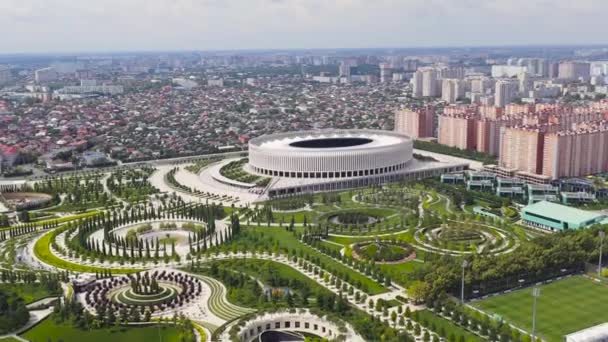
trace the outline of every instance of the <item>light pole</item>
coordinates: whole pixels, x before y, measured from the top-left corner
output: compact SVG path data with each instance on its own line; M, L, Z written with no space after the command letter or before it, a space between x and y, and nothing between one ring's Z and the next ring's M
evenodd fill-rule
M605 231L601 230L599 232L600 243L599 256L598 279L599 277L601 280L602 261L603 244L603 240L605 236Z
M461 293L461 303L464 304L464 294L465 276L465 270L468 265L468 261L467 260L463 260L462 265L462 274Z
M535 287L532 292L533 300L533 313L532 332L532 342L536 342L535 329L536 331L536 313L537 299L540 295L540 288Z

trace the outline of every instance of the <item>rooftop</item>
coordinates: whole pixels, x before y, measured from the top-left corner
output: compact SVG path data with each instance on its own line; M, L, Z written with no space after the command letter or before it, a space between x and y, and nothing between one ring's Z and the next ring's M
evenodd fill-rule
M582 330L568 335L566 335L566 341L571 342L579 342L594 341L603 340L608 337L608 323L604 323L588 328Z
M585 222L598 219L605 215L597 213L586 211L563 205L546 201L541 201L527 206L522 209L526 212L531 212L536 213L559 220L563 222Z
M295 151L302 150L315 150L334 151L355 150L382 147L400 144L406 142L411 141L410 137L389 131L357 129L323 129L325 130L293 132L270 134L251 139L248 145L268 149L276 150L278 149Z

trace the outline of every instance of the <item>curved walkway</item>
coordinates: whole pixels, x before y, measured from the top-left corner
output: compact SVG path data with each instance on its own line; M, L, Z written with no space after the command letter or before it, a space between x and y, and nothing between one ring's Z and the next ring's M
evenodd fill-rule
M516 250L520 245L520 239L514 234L510 233L503 229L497 227L479 223L475 223L488 228L497 231L497 232L503 240L502 246L497 247L495 252L490 251L489 254L496 255L508 254ZM434 246L423 241L420 236L422 232L425 228L417 228L414 234L415 243L414 246L426 252L448 255L456 256L469 255L475 253L471 251L457 251ZM510 239L514 241L512 246L508 247ZM449 220L456 223L458 221Z
M208 305L209 309L213 314L222 319L228 321L249 313L256 311L257 310L241 307L233 304L228 301L226 297L227 290L221 282L213 278L201 275L194 275L208 285L211 290L211 294L208 300Z
M227 320L248 312L253 309L243 308L230 303L225 299L226 290L220 282L207 276L204 282L209 289L209 296L206 301L202 297L202 301L188 309L184 314L212 331ZM201 258L202 263L214 260L250 258L254 259L269 260L287 265L304 275L335 294L343 292L330 282L316 274L307 270L296 261L289 259L284 255L244 253L240 252L235 254L231 253L224 254L220 253ZM397 312L397 307L389 308L387 316L382 316L372 307L367 306L369 298L375 302L379 299L388 300L394 299L398 296L406 296L402 287L396 285L386 293L370 296L364 296L365 300L356 301L354 295L347 295L346 297L350 304L371 315L379 315L378 319L392 326L390 319L392 312ZM139 262L129 265L121 265L122 268L128 268L139 267L145 269L155 268ZM188 267L189 261L172 262L163 267ZM409 307L412 312L425 307L408 303L401 306ZM111 265L94 263L87 263L93 266L107 267ZM44 264L47 268L52 269L57 268ZM353 285L344 282L348 287ZM201 322L207 322L212 324L206 324Z

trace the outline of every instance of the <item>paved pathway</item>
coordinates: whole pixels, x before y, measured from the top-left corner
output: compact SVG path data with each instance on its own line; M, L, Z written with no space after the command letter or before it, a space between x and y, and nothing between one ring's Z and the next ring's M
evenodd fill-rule
M221 253L202 258L201 262L208 262L212 260L233 259L245 259L249 258L253 259L270 260L284 264L293 268L304 275L335 294L339 294L341 290L330 283L326 283L324 279L305 269L297 263L283 255L278 256L270 254L262 254L244 253L240 252L235 254L230 253L226 254ZM397 312L397 306L388 309L388 316L383 316L372 307L367 306L370 298L375 302L379 299L389 300L394 299L398 296L407 297L403 288L395 283L389 291L381 294L368 296L363 300L356 302L354 295L345 295L352 305L372 315L377 315L379 319L393 326L390 317L392 312ZM209 310L208 295L205 300L197 301L197 305L188 308L184 313L189 317L196 321L213 322L219 326L223 321ZM142 268L149 269L154 268L154 265L137 262L133 264L111 266L118 268ZM188 261L171 262L163 267L185 267L189 265ZM411 311L419 310L425 307L414 305L409 303L401 305L405 312L405 307L410 307ZM87 265L102 267L107 267L111 265L107 263L102 264L93 262L84 262ZM39 262L44 268L52 270L59 270L52 266ZM30 244L32 249L36 239ZM211 289L207 287L209 295L211 294ZM422 333L428 329L423 328ZM77 260L74 262L84 263ZM409 320L410 319L406 319L406 324ZM52 250L55 255L56 251Z
M13 332L5 335L0 335L0 339L7 338L11 337L16 338L22 341L27 341L27 340L18 336L20 334L28 330L33 326L37 324L41 321L47 317L53 312L53 308L51 307L46 309L40 310L29 310L30 316L27 324Z
M217 199L208 198L210 202L214 202L229 206L234 203L236 206L250 204L261 199L259 194L253 193L248 190L229 186L216 181L211 175L211 171L216 168L221 166L216 163L204 168L199 175L194 174L184 169L185 165L176 166L174 165L159 165L156 170L149 179L150 183L162 192L175 193L187 202L197 202L208 200L202 196L198 196L172 187L165 182L165 175L174 168L178 168L174 176L177 182L181 184L187 184L189 187L218 196ZM232 198L220 198L226 195Z

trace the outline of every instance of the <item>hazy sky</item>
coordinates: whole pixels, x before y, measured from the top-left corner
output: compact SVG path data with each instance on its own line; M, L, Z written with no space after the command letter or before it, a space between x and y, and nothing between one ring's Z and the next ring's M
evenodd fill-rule
M608 11L608 0L0 0L0 53L27 52L142 50L185 50L295 48L394 47L552 44L608 44L608 29L605 24Z

